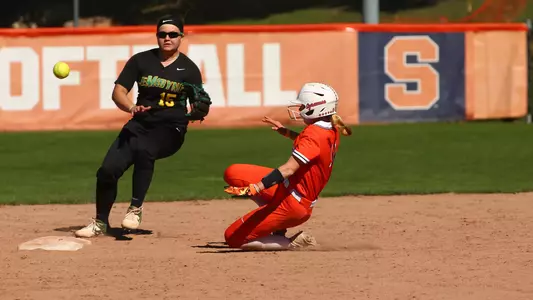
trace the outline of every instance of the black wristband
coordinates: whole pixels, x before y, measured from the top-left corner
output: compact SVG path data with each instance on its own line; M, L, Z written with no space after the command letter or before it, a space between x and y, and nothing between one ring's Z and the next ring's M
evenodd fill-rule
M284 179L280 171L277 168L275 169L267 175L261 179L261 181L263 184L265 189L267 189L272 186L281 182L283 182Z
M282 127L278 129L277 132L286 137L289 137L290 136L290 132L288 128Z

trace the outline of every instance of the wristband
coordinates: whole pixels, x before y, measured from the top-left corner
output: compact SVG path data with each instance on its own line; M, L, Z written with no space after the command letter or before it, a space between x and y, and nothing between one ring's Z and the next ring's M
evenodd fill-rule
M288 128L282 127L280 128L276 131L279 131L277 132L286 137L290 137L290 130L286 129Z
M270 187L283 181L284 179L280 171L277 168L275 169L267 175L261 179L261 181L263 184L265 189L267 189Z

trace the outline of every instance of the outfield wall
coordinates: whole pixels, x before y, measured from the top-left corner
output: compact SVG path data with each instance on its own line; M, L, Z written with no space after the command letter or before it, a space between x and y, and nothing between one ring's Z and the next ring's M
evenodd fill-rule
M233 26L188 26L181 50L197 63L202 70L206 89L213 98L213 109L206 121L192 126L225 127L258 125L262 116L268 115L286 122L288 116L284 107L289 99L296 97L299 87L306 81L320 81L332 85L341 96L339 112L349 124L393 122L413 122L471 120L521 117L527 115L527 26L520 24L474 24L410 25L325 24L317 25ZM129 57L133 54L156 46L154 26L135 27L19 29L0 29L0 131L83 129L118 129L130 116L117 109L111 99L114 80ZM53 77L52 68L57 61L66 61L71 67L71 76L62 80Z

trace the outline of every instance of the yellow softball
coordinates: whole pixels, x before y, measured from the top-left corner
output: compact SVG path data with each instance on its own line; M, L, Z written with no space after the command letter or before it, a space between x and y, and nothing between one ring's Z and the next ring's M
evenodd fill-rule
M70 69L69 65L64 62L57 62L54 66L53 71L54 75L58 78L61 79L65 78L69 75L70 71Z

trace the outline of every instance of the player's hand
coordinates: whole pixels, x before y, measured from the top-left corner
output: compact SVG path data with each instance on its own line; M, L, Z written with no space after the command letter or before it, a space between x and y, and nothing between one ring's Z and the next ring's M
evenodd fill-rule
M278 121L274 120L267 116L265 116L262 120L262 121L271 125L272 130L277 131L282 128L286 128Z
M145 106L141 105L139 106L136 105L132 107L130 111L132 115L136 115L134 114L139 113L147 111L151 109L151 107L149 106Z
M234 196L253 196L258 194L259 193L258 188L255 184L250 184L249 186L245 187L226 186L224 190L227 193Z

